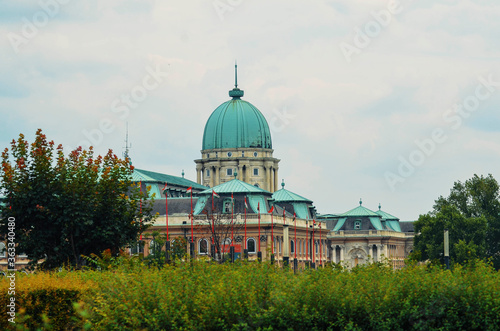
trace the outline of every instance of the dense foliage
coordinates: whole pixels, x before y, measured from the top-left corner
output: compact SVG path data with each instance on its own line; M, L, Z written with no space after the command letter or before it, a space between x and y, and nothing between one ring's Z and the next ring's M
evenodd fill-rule
M447 198L440 196L435 203L434 210L420 217L414 224L416 236L415 237L413 258L424 261L426 260L443 261L444 239L443 233L445 228L449 230L450 242L450 257L452 261L463 264L472 259L491 259L496 268L500 269L500 190L497 182L490 174L486 177L476 175L464 183L455 182L450 194Z
M54 268L64 264L80 266L83 261L81 256L101 252L108 248L116 255L120 249L135 240L138 234L153 219L150 214L152 201L140 202L148 197L147 192L140 192L138 188L132 185L131 178L133 167L125 160L120 159L110 151L103 157L94 157L93 150L76 149L65 156L61 145L55 147L54 141L48 141L44 134L38 130L34 141L30 146L22 134L11 143L11 149L6 148L2 155L2 167L0 176L0 190L5 196L4 204L1 208L0 233L8 233L8 218L15 218L15 241L18 253L25 253L30 257L32 265L36 265L39 261L43 261L42 267Z
M64 330L74 328L83 328L86 324L85 319L86 315L84 309L77 309L76 303L82 300L84 294L92 293L91 289L97 288L92 281L82 279L81 275L77 273L64 273L39 273L35 275L26 275L23 273L17 273L15 281L15 295L14 295L17 312L15 319L16 324L10 323L6 317L0 319L0 329L5 330L10 328L20 330L26 329L33 330L47 329ZM7 307L11 296L8 292L10 280L4 277L0 283L0 306Z
M198 261L168 265L161 269L154 267L148 268L137 259L126 261L126 266L103 271L91 271L67 273L65 277L95 284L81 291L81 304L66 316L68 325L76 321L95 330L269 330L274 329L285 330L455 330L459 329L478 330L498 330L500 326L500 274L490 266L478 261L465 267L455 265L453 270L445 270L440 267L413 266L397 271L380 264L358 267L350 271L337 268L303 271L297 274L266 263L249 263L221 264ZM39 275L31 275L17 280L22 284L27 277L36 279ZM56 316L47 315L48 323Z

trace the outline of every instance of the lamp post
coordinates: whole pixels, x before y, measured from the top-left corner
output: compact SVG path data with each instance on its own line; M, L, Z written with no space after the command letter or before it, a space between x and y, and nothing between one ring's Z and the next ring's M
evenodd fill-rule
M449 233L448 229L445 229L444 232L444 260L446 268L447 269L449 270L450 265L449 264Z

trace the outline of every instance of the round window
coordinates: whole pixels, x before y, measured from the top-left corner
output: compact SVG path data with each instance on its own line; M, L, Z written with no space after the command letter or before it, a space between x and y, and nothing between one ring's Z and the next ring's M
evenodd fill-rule
M253 153L254 157L257 157L258 153L256 152Z
M228 152L227 155L229 157L233 156L232 155L232 152Z

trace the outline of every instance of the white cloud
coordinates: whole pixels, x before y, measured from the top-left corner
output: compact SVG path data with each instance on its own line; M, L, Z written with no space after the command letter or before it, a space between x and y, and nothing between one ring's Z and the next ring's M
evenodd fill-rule
M227 91L233 87L233 62L239 60L239 86L245 90L245 99L259 108L270 121L282 109L295 116L280 132L273 132L275 156L281 159L280 176L286 180L288 188L314 201L321 213L345 211L356 206L360 197L374 210L380 201L383 209L408 221L431 209L434 198L448 193L453 181L466 179L475 173L494 172L500 158L497 133L491 131L491 110L500 107L500 98L493 97L457 131L450 131L442 117L443 112L472 93L479 75L494 73L500 53L498 37L500 6L494 1L400 1L403 8L368 46L348 64L338 46L342 42L351 42L357 28L374 19L371 13L387 8L387 1L341 1L336 3L288 1L243 1L225 13L222 21L211 1L181 2L106 1L70 2L15 55L6 37L9 32L21 33L22 17L30 18L40 8L24 3L8 7L0 16L11 18L0 21L0 71L0 113L9 128L0 130L2 148L20 132L32 134L39 126L58 142L71 147L85 138L83 131L97 129L102 119L110 119L116 128L104 136L98 152L103 153L109 147L121 152L128 120L134 162L138 167L180 175L183 168L188 178L195 178L194 159L199 157L204 125L211 112L228 98ZM427 138L436 127L445 127L450 138L393 193L385 183L383 173L397 168L399 155L407 156L415 147L414 140ZM146 66L168 66L169 76L123 119L111 110L112 101L139 85L147 73Z

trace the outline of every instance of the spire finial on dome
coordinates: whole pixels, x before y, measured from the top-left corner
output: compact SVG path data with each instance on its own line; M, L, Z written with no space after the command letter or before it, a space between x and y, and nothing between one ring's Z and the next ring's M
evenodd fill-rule
M379 206L378 207L380 212L381 208L381 204L379 202Z
M237 64L235 60L235 87L231 90L229 92L229 96L233 98L234 99L239 99L244 95L244 91L239 89L238 87L237 80Z
M239 87L238 86L237 81L237 63L235 60L235 88Z
M285 184L284 179L282 179L282 183L281 184L283 190L285 186Z
M361 197L359 202L360 206L362 205L362 201Z

